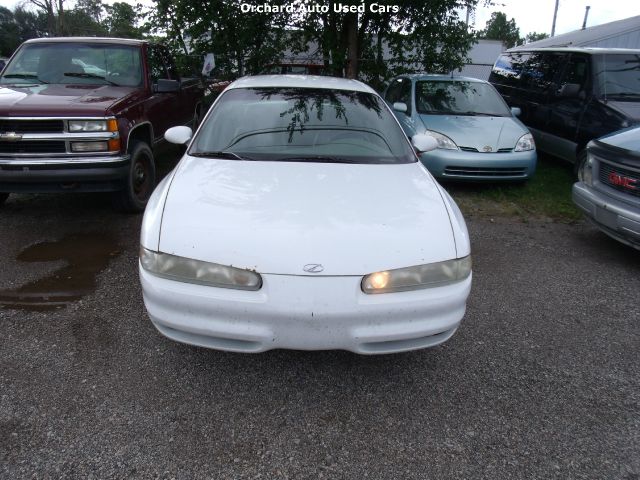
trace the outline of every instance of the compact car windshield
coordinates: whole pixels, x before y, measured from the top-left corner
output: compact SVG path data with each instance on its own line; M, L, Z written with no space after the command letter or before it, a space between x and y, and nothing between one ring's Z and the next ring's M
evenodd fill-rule
M416 86L416 108L419 113L428 114L480 115L489 116L511 116L510 112L506 105L497 92L489 85L477 82L453 81L417 81Z
M199 131L189 152L192 156L245 160L345 163L406 163L415 162L416 158L403 132L390 112L378 96L364 92L303 88L249 88L233 89L224 93Z
M596 82L600 95L608 97L628 97L636 102L640 96L640 55L634 54L606 54L598 57L596 62L595 75Z
M7 66L0 77L0 84L79 84L131 86L138 86L142 84L142 69L139 49L127 46L74 43L66 42L54 44L39 43L23 46Z

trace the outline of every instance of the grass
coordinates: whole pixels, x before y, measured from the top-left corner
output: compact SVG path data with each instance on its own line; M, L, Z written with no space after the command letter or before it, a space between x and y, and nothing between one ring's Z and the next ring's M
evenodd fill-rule
M459 205L464 214L478 214L488 216L519 216L524 220L531 218L548 218L559 221L572 222L582 218L581 214L572 202L571 195L571 189L574 182L572 165L550 157L539 155L537 170L535 176L527 182L522 184L450 183L443 184Z

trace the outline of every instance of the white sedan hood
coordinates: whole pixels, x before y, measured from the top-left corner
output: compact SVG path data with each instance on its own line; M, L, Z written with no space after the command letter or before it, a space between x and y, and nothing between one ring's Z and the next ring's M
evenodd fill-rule
M227 265L251 269L268 274L313 275L302 270L306 264L320 264L325 269L318 275L363 275L371 272L441 261L457 257L450 219L436 184L419 163L394 165L356 165L331 163L273 162L205 159L186 156L180 163L170 186L162 218L159 247L161 252Z

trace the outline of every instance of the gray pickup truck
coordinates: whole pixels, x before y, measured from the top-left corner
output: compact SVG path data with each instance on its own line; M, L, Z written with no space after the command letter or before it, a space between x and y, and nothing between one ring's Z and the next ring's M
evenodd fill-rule
M590 142L587 148L587 159L578 173L579 181L573 185L573 201L585 213L586 217L605 233L622 242L640 250L640 126L617 132Z

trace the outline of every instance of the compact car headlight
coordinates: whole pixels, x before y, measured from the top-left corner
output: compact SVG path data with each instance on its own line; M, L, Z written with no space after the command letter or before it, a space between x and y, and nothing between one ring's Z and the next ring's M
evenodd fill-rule
M441 262L373 273L365 276L361 283L362 291L367 294L388 293L438 287L458 282L467 278L471 272L471 255L462 258L449 260Z
M593 157L591 153L587 153L587 157L585 161L578 170L578 180L584 183L589 186L593 186Z
M177 281L226 288L257 291L262 287L262 279L258 273L243 269L206 262L149 250L141 247L140 252L140 259L142 267L146 270L158 276Z
M520 138L517 142L514 150L517 152L535 150L535 143L533 137L530 133L527 133L520 137Z
M445 149L458 150L458 147L453 140L446 136L438 132L428 130L424 133L431 136L437 140L438 144L438 148Z

